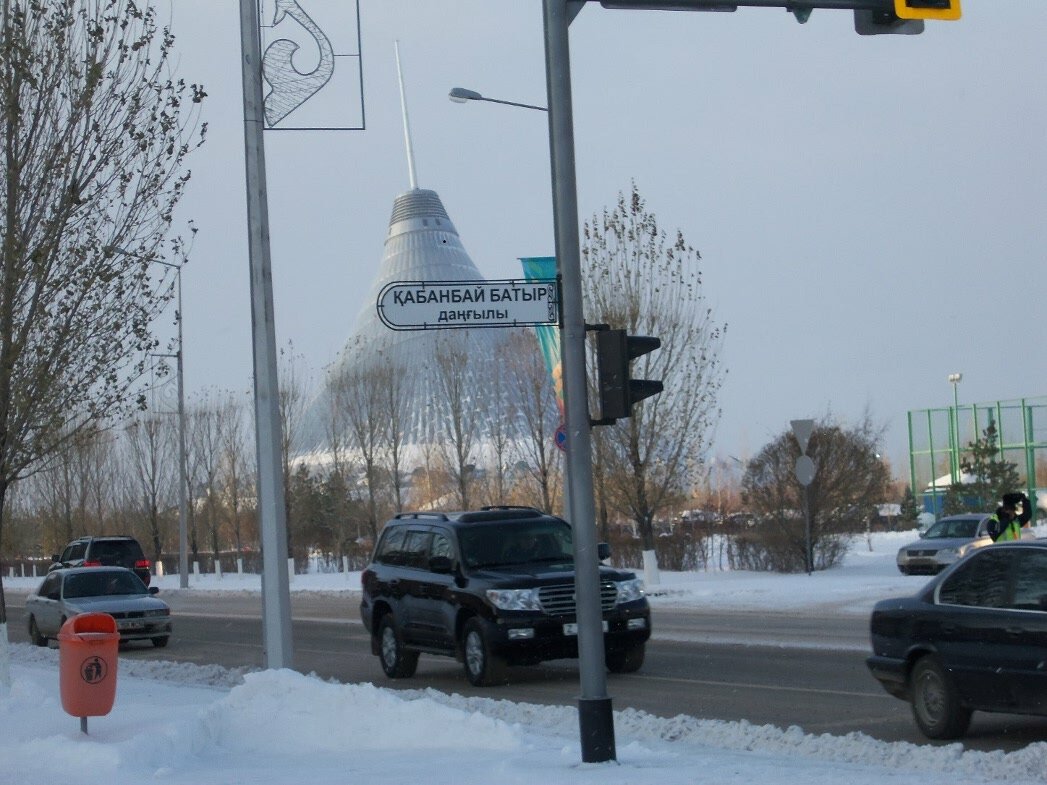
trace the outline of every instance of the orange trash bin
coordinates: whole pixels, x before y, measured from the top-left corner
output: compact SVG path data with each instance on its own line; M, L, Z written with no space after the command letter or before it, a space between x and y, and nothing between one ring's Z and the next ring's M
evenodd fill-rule
M69 714L81 718L81 728L86 734L86 717L103 716L110 712L115 700L118 652L120 637L115 619L107 613L84 613L68 619L63 625L58 636L59 645L60 691L63 709Z

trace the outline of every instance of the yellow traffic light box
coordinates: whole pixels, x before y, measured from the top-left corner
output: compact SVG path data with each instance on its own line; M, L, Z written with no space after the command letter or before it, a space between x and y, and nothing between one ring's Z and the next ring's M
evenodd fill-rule
M960 0L894 0L896 16L902 19L921 19L958 20L961 16Z

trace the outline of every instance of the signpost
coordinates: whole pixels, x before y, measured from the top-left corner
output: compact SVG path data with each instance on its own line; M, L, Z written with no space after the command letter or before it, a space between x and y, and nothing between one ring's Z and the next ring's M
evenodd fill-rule
M813 432L815 424L813 420L792 420L791 425L794 435L798 440L801 451L801 455L797 460L795 467L795 476L804 489L805 543L805 557L807 572L810 576L813 570L813 553L811 543L811 521L809 499L809 485L813 482L816 472L816 464L806 453L810 438Z
M557 324L559 320L559 301L557 281L553 279L504 279L467 281L403 281L390 283L380 291L376 305L379 318L389 328L395 330L419 330L532 326Z

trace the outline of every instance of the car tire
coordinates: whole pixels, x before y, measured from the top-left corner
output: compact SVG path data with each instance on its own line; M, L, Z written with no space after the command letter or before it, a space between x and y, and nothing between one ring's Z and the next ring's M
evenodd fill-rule
M385 614L380 622L377 635L379 646L379 657L382 668L386 676L393 679L400 678L409 678L416 672L419 656L418 652L406 650L401 633L392 614Z
M497 685L506 683L506 662L492 653L489 641L481 621L475 617L468 620L464 626L462 636L462 649L464 669L468 681L474 686L480 687Z
M46 647L48 643L47 638L40 633L35 617L30 614L28 622L28 630L31 641L35 646L42 647Z
M156 648L164 648L168 645L170 636L159 636L151 638L152 645Z
M918 660L911 673L910 684L912 709L915 722L922 733L930 739L955 739L963 736L969 725L972 713L970 709L962 705L958 692L950 676L935 656L927 655Z
M643 664L645 656L645 644L641 643L624 649L611 649L606 652L605 659L607 669L612 673L632 673L638 671Z

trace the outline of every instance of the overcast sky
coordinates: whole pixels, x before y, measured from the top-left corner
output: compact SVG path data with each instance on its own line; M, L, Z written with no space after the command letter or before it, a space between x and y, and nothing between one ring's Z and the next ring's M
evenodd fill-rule
M570 27L579 208L582 220L610 205L635 181L665 229L679 228L703 256L705 296L728 331L722 360L728 369L714 454L747 458L797 419L832 414L852 423L866 411L888 428L883 450L898 466L907 454L906 411L952 404L948 373L961 372L960 403L1039 396L1047 393L1041 308L1047 227L1047 114L1043 86L1047 71L1047 4L1041 0L966 0L962 21L929 23L923 36L857 36L850 12L816 10L804 26L782 9L740 9L735 13L610 11L590 2ZM409 188L394 52L399 39L419 185L438 191L474 263L490 279L519 276L517 257L554 254L546 114L488 103L452 104L446 93L458 85L497 99L546 104L541 0L360 0L366 131L267 132L266 145L277 335L318 376L347 339L380 261L393 198ZM238 0L160 0L169 3L185 80L205 83L209 142L191 161L193 178L181 212L201 229L184 279L185 381L190 396L209 388L250 391L251 354ZM355 3L344 0L299 0L340 51L355 50ZM350 79L313 105L345 123L360 101ZM342 57L338 73L344 76L356 62ZM304 49L300 69L312 68Z

